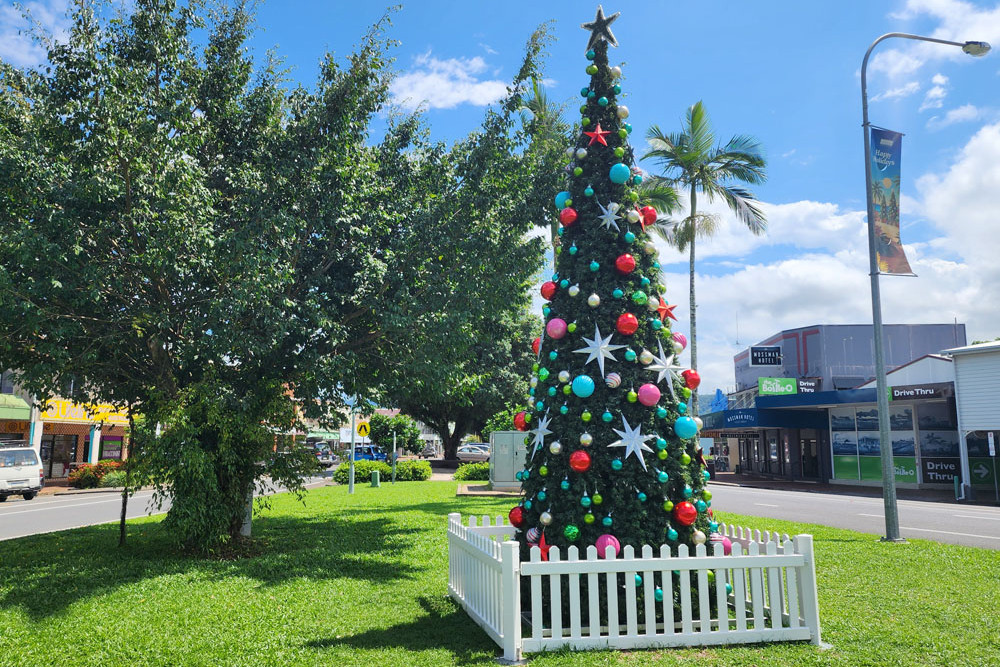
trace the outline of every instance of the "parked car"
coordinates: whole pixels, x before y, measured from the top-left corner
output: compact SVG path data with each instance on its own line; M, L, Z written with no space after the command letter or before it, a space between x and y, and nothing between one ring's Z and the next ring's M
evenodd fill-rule
M0 442L0 502L6 501L10 495L21 495L24 500L30 500L34 498L44 485L44 477L42 467L36 452L24 443L19 441L8 445Z
M336 464L337 458L332 452L329 443L322 441L312 444L315 449L316 461L321 467L328 468Z
M355 460L366 460L387 461L389 456L377 446L371 445L355 445Z
M485 443L469 443L459 447L457 451L457 457L460 461L467 462L478 462L489 461L490 456L489 445Z
M421 451L419 455L422 458L434 458L438 456L439 452L437 446L431 443L425 446Z

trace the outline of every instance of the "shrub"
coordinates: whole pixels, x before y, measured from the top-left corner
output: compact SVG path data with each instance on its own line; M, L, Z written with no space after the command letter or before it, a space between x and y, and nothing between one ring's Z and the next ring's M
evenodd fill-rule
M387 462L377 461L361 460L355 462L355 483L370 481L372 471L378 470L382 479L385 480L391 478L391 467ZM339 484L349 484L349 461L345 461L338 466L333 475L333 480Z
M106 474L119 470L121 466L121 461L110 459L105 459L93 464L84 464L69 474L69 484L75 488L85 489L90 488L97 488L100 484L101 480Z
M454 479L460 481L489 481L489 462L477 462L475 463L468 463L460 465L454 474Z
M117 488L124 487L126 482L126 475L125 471L119 470L114 470L105 474L100 480L98 484L99 488Z
M417 460L397 461L397 481L425 481L431 478L431 467L428 461Z

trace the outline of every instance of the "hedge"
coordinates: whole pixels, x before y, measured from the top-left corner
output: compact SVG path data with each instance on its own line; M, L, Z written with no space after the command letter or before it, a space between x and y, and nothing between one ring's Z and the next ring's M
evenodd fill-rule
M477 462L463 464L459 466L454 474L454 479L460 481L489 481L489 462Z
M425 481L431 477L431 467L428 461L407 460L397 462L396 481ZM373 470L378 470L382 481L391 480L392 472L391 465L385 462L379 461L360 460L355 462L355 483L369 482ZM349 484L349 462L345 461L338 466L333 475L333 480L339 484Z

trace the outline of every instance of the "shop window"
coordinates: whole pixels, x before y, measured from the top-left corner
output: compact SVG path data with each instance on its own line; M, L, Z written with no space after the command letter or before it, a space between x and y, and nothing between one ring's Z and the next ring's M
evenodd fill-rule
M43 435L41 442L41 450L43 470L47 479L59 479L68 477L70 464L76 460L78 441L78 435Z

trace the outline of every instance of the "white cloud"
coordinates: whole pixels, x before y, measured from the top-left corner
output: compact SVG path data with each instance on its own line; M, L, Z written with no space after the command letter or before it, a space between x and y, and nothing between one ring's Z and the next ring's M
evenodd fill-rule
M940 129L957 123L973 121L979 119L982 115L982 111L972 104L968 104L948 111L943 118L938 116L932 116L927 122L927 127L931 129Z
M933 76L931 80L933 85L925 94L924 99L919 109L920 112L929 109L934 109L941 108L947 93L946 87L949 81L949 78L939 73Z
M12 3L0 6L0 59L18 67L35 67L46 60L46 52L42 46L34 42L26 31L28 24L19 8ZM41 28L58 41L66 40L69 22L66 16L67 0L43 0L23 3L24 8Z
M489 68L482 57L439 59L427 52L414 59L414 69L395 78L389 90L397 103L406 108L415 109L423 104L430 108L453 108L461 104L484 106L495 102L506 94L507 84L500 80L480 80L478 76Z
M483 43L478 44L488 55L497 55L498 52L487 44Z
M931 80L932 84L936 86L942 86L946 85L949 81L948 77L947 77L939 73L933 76Z
M911 81L902 86L890 89L886 91L871 97L871 102L876 102L881 100L902 98L910 96L918 92L920 88L920 84L915 81Z

